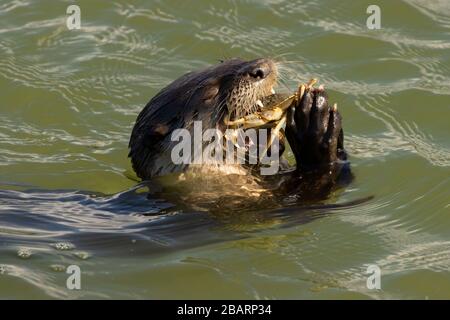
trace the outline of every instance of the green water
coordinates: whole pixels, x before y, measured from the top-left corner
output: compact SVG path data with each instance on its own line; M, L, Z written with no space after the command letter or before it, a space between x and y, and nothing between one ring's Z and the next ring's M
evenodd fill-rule
M73 1L0 1L0 272L0 298L154 298L351 299L360 298L405 299L450 298L450 139L450 4L447 0L369 1L140 1L76 1L81 8L81 30L67 30L65 9ZM254 58L272 57L283 63L283 75L291 88L313 77L319 78L343 113L346 143L356 180L331 201L340 203L373 195L373 199L361 205L328 212L311 220L309 211L289 214L290 223L286 225L273 218L261 223L258 209L246 221L234 220L231 226L219 219L183 208L183 196L175 193L172 200L148 197L137 189L127 152L127 143L136 116L151 97L180 75L230 57ZM75 263L82 269L82 289L73 291L66 289L67 274L60 270ZM369 30L366 26L368 4L378 4L381 9L381 30ZM366 288L366 269L371 263L381 268L381 290Z

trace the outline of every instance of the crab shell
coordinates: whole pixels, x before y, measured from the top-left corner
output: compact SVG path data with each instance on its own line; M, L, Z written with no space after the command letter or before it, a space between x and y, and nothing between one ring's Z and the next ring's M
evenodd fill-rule
M244 129L254 128L256 127L261 128L266 127L273 128L267 146L263 152L263 155L265 155L277 136L279 136L286 122L286 115L288 108L300 101L307 90L309 91L317 81L317 79L311 79L306 85L304 84L300 85L297 91L293 95L273 94L264 98L264 103L259 101L262 106L262 110L235 120L231 121L227 118L225 120L225 124L230 127L240 126ZM268 104L271 106L264 109L264 104Z
M312 87L317 81L316 79L312 79L305 85L301 84L296 92L289 96L285 94L273 94L264 98L264 102L259 101L263 108L262 110L235 120L231 121L227 118L224 123L228 126L242 126L244 129L267 126L269 123L269 127L278 126L276 122L281 120L286 114L287 109L295 103L299 102L306 91L312 88ZM264 108L264 105L270 105L270 107Z

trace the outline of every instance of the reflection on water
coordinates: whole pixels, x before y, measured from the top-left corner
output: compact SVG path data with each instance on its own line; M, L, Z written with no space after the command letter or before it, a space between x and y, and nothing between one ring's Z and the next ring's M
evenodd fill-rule
M0 191L0 220L3 249L2 253L8 256L4 262L17 259L25 261L37 259L46 266L47 272L64 273L67 264L79 264L84 261L94 261L108 256L149 258L179 250L196 248L211 244L247 239L252 247L254 236L258 231L304 224L320 218L356 207L370 199L365 199L339 204L280 207L276 209L270 207L274 200L252 199L228 193L224 202L220 201L211 192L227 192L218 188L203 193L199 190L180 193L180 186L165 188L151 182L145 182L129 190L112 195L105 195L75 191L44 191L38 190L18 191L6 190ZM2 274L17 278L41 289L50 297L65 298L81 296L104 298L108 297L94 292L71 295L61 289L51 276L33 271L27 266L4 263L0 265ZM168 202L159 196L168 196L175 200L175 204ZM188 258L183 261L196 262L196 259ZM192 211L201 205L201 211Z
M447 1L378 1L382 12L382 30L367 30L365 23L368 1L298 1L224 2L134 1L127 2L79 1L82 12L82 30L68 31L65 25L65 8L48 1L20 0L0 4L0 194L0 298L73 298L80 297L109 298L450 298L449 185L450 146L448 136L450 81L450 7ZM346 143L356 180L317 203L288 193L271 197L266 192L255 197L244 190L229 188L233 183L207 189L205 185L169 185L156 182L137 184L127 157L127 144L135 116L153 95L184 72L204 67L226 57L272 57L281 62L282 88L295 88L299 82L318 77L343 114ZM65 289L65 268L71 264L79 264L83 272L83 290L74 292ZM367 290L365 269L370 264L377 264L382 270L382 291Z
M141 249L148 254L188 247L193 247L221 240L246 237L253 231L296 224L306 223L318 218L360 205L371 198L366 198L344 203L334 204L294 205L286 206L286 198L276 200L259 195L257 199L245 195L244 189L240 188L241 196L224 188L194 188L187 190L190 180L178 186L165 187L149 181L138 185L132 189L112 195L106 195L76 191L50 191L34 190L22 191L4 190L0 191L0 210L2 238L5 244L32 246L42 245L46 248L57 243L66 243L89 250L94 250L97 255L112 250L117 254L120 249L127 251L131 245L134 252ZM135 239L142 239L141 246L135 244Z

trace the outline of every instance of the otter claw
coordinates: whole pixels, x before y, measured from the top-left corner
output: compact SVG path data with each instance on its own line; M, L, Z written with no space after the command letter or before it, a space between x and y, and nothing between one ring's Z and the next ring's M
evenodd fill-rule
M311 90L312 88L318 81L317 79L313 78L305 85L305 84L300 85L296 95L296 102L302 101L301 100L303 96L307 90Z

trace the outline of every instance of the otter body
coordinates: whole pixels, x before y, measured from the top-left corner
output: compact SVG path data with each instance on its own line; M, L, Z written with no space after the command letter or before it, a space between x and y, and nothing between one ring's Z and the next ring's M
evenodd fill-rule
M172 135L174 130L182 128L193 131L195 121L201 121L203 128L214 128L223 132L227 127L224 122L225 118L237 119L253 113L261 107L261 101L274 94L278 73L276 63L268 59L259 59L248 61L231 59L201 71L188 73L173 82L152 98L138 116L129 143L131 161L134 169L139 177L145 180L170 173L184 171L190 166L186 164L175 164L171 158L171 151L175 144ZM327 191L338 181L344 166L348 169L347 157L343 147L343 134L340 114L336 109L328 105L328 98L322 87L305 93L302 99L288 110L286 124L281 142L281 154L284 149L284 140L288 141L296 160L296 167L289 173L295 176L295 183L299 183L298 177L308 177L313 180L320 180L320 186L327 185ZM255 165L244 165L244 171L253 174ZM317 185L319 181L311 181L312 185ZM319 175L310 174L316 171Z

